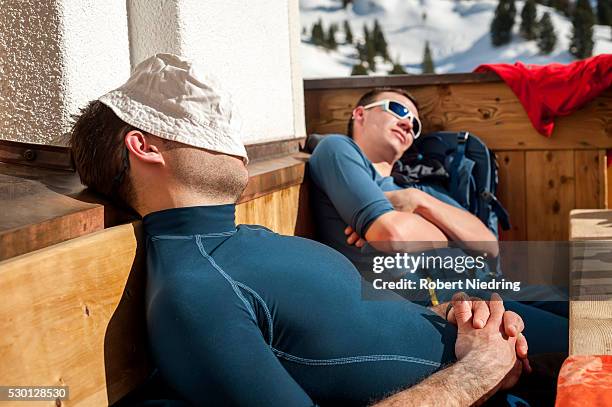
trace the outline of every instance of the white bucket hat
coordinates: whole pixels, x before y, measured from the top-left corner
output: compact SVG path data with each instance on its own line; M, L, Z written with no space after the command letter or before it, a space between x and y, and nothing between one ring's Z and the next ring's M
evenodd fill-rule
M171 54L158 54L145 60L136 66L127 82L118 88L100 97L99 101L111 108L121 120L151 134L162 138L213 151L242 157L246 163L248 159L244 145L241 140L239 120L229 95L222 91L217 82L209 75L205 75L191 62L182 57Z

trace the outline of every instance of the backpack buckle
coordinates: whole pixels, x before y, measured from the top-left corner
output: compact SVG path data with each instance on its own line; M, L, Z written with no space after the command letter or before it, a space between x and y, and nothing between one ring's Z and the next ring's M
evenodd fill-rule
M492 201L497 200L496 197L490 192L485 190L483 191L482 191L480 195L483 200L487 203L489 203Z

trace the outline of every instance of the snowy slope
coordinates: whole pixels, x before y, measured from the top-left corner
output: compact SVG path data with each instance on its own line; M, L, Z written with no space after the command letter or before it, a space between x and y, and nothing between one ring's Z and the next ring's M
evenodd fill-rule
M320 18L326 30L332 22L340 27L337 38L341 45L344 37L343 20L349 21L355 39L363 39L363 26L365 22L371 30L374 19L378 19L387 40L391 57L399 60L408 73L420 73L425 42L429 41L437 73L460 72L470 72L481 63L513 63L517 61L534 64L544 64L554 62L566 63L576 60L568 53L571 31L571 22L563 15L548 7L537 5L538 20L545 11L550 12L557 36L557 48L549 55L540 55L535 41L525 41L518 34L520 14L525 1L516 1L517 12L513 40L510 44L497 48L491 45L489 30L498 0L463 0L459 2L454 0L354 0L353 4L343 10L340 0L300 0L300 11L302 27L306 28L306 34L302 35L301 58L304 78L348 76L357 59L354 46L340 45L336 51L330 51L309 44L311 26ZM605 26L595 26L595 45L594 54L612 53L611 29ZM391 66L382 62L377 64L377 74L385 75Z

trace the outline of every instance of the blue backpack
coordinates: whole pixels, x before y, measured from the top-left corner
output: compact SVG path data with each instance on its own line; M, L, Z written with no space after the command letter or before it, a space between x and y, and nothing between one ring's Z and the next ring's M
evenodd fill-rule
M504 231L510 229L509 214L495 196L498 184L498 166L495 155L479 138L468 132L456 132L442 131L428 134L419 138L394 166L393 175L395 182L402 186L409 186L415 183L426 183L437 187L454 199L466 209L479 218L498 237L498 222Z

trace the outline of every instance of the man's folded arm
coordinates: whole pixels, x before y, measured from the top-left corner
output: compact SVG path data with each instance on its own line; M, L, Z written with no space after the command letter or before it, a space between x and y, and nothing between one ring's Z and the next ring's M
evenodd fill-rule
M445 243L448 241L444 233L434 225L417 214L393 210L382 215L375 219L369 226L365 234L365 239L376 246L376 242L397 242L399 245L389 245L386 251L414 251L432 248L427 242L438 242ZM426 246L420 247L409 242L424 242Z
M406 211L421 216L440 230L452 241L463 242L467 248L484 251L495 257L499 251L497 239L493 233L475 216L467 211L448 204L422 191L412 188L408 188L400 191L385 192L386 196L397 210L404 211L403 207L407 206Z
M328 197L344 222L348 225L360 236L364 237L367 229L383 215L394 210L392 205L378 185L373 179L367 164L354 146L340 136L331 136L322 141L317 147L309 162L311 175L316 186L320 188ZM386 222L381 224L381 238L385 237L383 231L387 224ZM391 235L394 230L388 230L386 235ZM381 239L387 241L390 239Z

